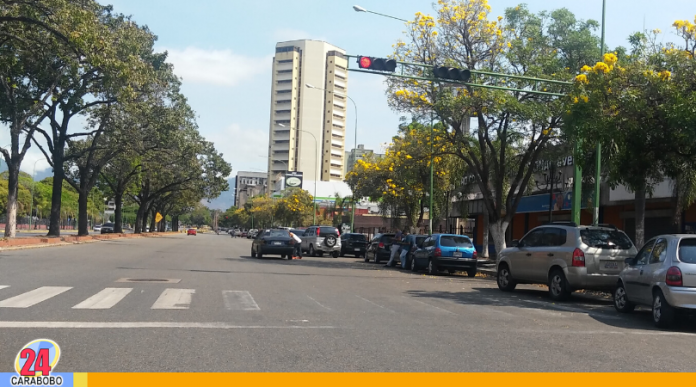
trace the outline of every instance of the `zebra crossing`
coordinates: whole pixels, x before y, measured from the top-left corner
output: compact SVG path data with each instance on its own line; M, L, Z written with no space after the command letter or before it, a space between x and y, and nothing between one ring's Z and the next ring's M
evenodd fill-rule
M0 309L9 308L26 309L37 305L70 291L74 287L52 286L42 286L15 296L0 300ZM75 305L71 308L78 310L107 310L113 308L130 295L134 288L117 288L107 287ZM167 288L163 290L150 309L155 310L188 310L193 302L196 289ZM223 290L221 294L225 309L232 311L257 311L261 309L249 291L233 290ZM0 285L0 290L11 287L7 285Z

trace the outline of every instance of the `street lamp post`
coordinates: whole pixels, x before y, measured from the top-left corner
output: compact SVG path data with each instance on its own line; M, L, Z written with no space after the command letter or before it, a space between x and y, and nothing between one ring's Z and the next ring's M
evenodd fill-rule
M358 5L354 5L353 8L356 12L363 12L375 14L381 16L390 18L398 20L405 22L407 22L407 20L388 15L370 11Z
M356 152L357 148L357 140L358 118L358 113L357 106L355 102L351 97L346 94L339 93L328 91L328 92L347 98L353 103L355 111L355 119L354 142L354 147L353 151ZM354 232L354 226L355 204L355 194L353 193L351 203L352 201L351 220L351 232ZM307 88L320 90L327 91L326 89L319 88L314 86L310 84L305 84ZM355 8L359 6L354 6Z
M602 150L601 143L598 142L596 149L596 159L595 188L593 204L594 204L593 219L593 225L599 225L600 188L601 178L601 156ZM601 45L600 46L600 61L603 61L605 37L605 22L606 4L606 0L603 0L602 13Z
M313 219L313 224L316 225L316 212L317 208L316 201L316 193L318 182L318 153L319 151L317 138L310 132L300 129L296 129L297 131L305 133L309 135L314 139L315 145L315 172L314 191L313 204L314 202ZM278 125L282 127L286 127L283 123Z

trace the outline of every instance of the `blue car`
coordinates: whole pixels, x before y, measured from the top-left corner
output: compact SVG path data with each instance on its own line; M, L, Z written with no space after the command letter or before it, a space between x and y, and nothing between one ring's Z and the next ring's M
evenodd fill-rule
M429 274L434 275L441 271L447 270L451 275L457 271L466 271L469 277L474 277L477 272L477 253L475 248L469 237L464 235L448 234L436 234L429 237L423 242L423 246L414 253L411 263L411 270L416 271L425 269Z

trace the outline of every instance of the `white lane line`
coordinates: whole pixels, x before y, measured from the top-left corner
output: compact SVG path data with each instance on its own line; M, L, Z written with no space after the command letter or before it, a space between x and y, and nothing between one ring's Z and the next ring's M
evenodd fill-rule
M44 286L5 300L0 302L0 307L11 308L27 308L49 299L67 291L73 288L71 287L64 287Z
M192 296L196 291L193 289L176 289L170 288L163 291L162 293L150 309L159 309L180 310L189 309L192 300Z
M225 306L227 310L243 310L245 311L260 310L258 305L248 291L238 291L226 290L222 292Z
M26 321L0 321L0 329L6 328L7 329L15 328L22 329L34 328L67 329L117 329L150 328L181 328L188 329L192 328L205 329L334 329L334 326L310 326L294 325L280 326L246 325L233 325L225 323L197 323L175 322L58 322Z
M427 303L419 300L416 300L411 297L405 296L401 296L411 301L412 301L428 306L447 313L454 315L456 315L456 313L450 311Z
M6 288L10 287L7 285L0 285L0 290Z
M360 298L360 299L369 303L373 305L388 311L395 313L395 311L391 309L385 307L367 299L360 296L356 295L356 297Z
M308 298L313 301L321 307L327 309L327 310L331 310L331 308L327 307L324 305L320 303L315 299L308 295L307 296Z
M131 288L106 288L101 291L73 307L73 309L110 309L128 295L133 289Z

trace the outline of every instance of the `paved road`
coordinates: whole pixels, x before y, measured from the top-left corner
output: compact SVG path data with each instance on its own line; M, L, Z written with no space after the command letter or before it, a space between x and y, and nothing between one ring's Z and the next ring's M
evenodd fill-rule
M500 293L489 277L431 276L389 269L352 258L308 258L298 261L249 258L250 240L201 233L195 237L179 235L157 238L100 241L92 244L7 252L0 254L0 372L10 372L19 347L38 337L57 340L63 351L58 371L155 371L162 372L185 371L355 371L696 371L696 323L688 322L674 332L653 330L647 309L626 317L616 314L608 301L576 297L570 302L556 305L547 299L544 289L529 286L511 294Z

